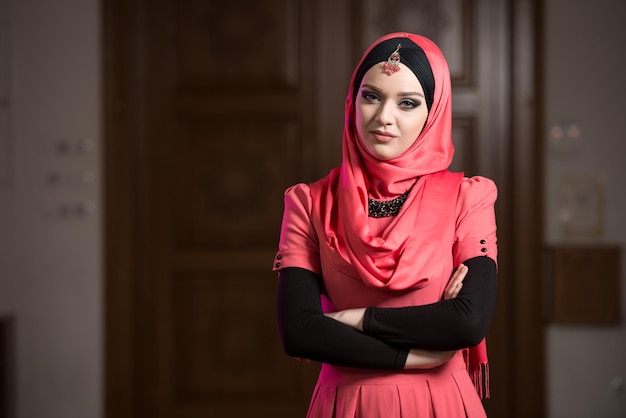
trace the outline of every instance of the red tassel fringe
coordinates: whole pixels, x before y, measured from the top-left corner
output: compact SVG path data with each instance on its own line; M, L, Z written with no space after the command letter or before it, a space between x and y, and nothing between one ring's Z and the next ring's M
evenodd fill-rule
M466 349L464 352L464 357L469 375L475 387L480 398L485 399L490 398L489 366L488 362L478 362L470 358L470 350Z

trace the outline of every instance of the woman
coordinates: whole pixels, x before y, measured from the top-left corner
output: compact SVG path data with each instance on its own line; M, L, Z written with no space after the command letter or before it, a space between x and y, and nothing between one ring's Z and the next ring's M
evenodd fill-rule
M484 338L492 316L496 292L496 230L494 208L497 191L492 181L482 177L464 178L462 174L447 171L454 153L451 138L451 87L448 67L440 50L428 38L406 33L392 33L377 40L367 50L353 73L346 103L342 163L326 177L310 185L299 184L287 189L280 242L273 269L279 272L277 311L281 339L288 355L324 363L306 416L314 418L461 417L485 417L480 397L488 393L487 362Z

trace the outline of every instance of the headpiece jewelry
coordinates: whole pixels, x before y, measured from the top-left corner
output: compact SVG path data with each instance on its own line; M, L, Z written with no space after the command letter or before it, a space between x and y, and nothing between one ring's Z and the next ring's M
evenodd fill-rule
M396 72L400 70L399 63L400 65L400 55L399 51L401 47L401 44L398 44L395 50L389 57L384 65L384 70L387 75L391 75Z

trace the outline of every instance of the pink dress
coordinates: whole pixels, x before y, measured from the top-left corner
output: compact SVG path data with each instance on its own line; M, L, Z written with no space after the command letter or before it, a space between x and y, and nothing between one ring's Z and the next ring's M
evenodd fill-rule
M449 257L429 261L442 266L438 274L421 279L412 289L399 291L366 286L347 262L338 262L326 245L320 245L318 220L312 218L310 186L299 184L286 191L286 212L282 223L288 222L290 226L283 229L279 251L282 267L303 267L323 276L327 297L323 299L324 311L331 311L370 306L393 307L428 304L441 300L444 289L453 267L464 260L481 255L489 256L495 260L497 252L495 230L494 204L497 192L494 183L482 177L464 178L461 185L454 215L451 237L441 237L442 245L450 245ZM475 418L486 416L480 399L468 373L461 350L449 362L436 368L421 370L378 371L323 365L309 407L308 418L395 418L439 417L446 418L464 417ZM394 218L370 218L370 228L375 233L381 233ZM414 187L421 187L419 181Z

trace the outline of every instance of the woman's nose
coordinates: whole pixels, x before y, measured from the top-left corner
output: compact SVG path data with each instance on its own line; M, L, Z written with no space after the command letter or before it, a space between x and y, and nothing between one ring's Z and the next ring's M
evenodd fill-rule
M393 117L392 108L391 104L387 102L383 102L380 106L377 113L376 120L382 125L390 125L393 121Z

